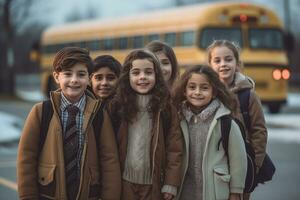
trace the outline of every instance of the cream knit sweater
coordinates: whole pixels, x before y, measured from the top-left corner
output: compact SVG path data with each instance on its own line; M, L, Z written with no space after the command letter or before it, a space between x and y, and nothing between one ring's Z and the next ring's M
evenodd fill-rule
M139 111L136 118L133 123L130 123L128 129L128 139L127 154L125 162L125 166L123 174L123 179L129 182L139 184L152 184L152 180L150 164L150 148L151 140L152 120L150 117L150 113L146 110L151 96L149 95L137 95L137 100L139 108Z

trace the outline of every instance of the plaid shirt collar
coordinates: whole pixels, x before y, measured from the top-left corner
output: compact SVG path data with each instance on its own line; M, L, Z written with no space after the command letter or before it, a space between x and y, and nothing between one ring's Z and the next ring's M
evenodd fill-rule
M86 96L84 93L79 100L79 101L74 104L72 105L74 105L79 108L80 112L83 112L85 107L86 101ZM61 111L65 112L64 111L66 110L67 106L71 105L72 103L70 103L62 92L61 93Z

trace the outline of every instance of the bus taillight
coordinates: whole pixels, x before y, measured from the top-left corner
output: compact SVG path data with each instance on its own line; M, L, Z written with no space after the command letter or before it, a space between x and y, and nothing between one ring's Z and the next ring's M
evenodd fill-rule
M276 80L280 80L281 78L281 71L279 69L275 69L273 72L273 78Z
M288 69L284 69L283 71L282 69L282 77L284 80L288 80L290 77L290 71Z
M290 78L290 71L287 69L279 70L281 69L276 69L274 70L272 75L274 80L278 80L282 79L287 80Z

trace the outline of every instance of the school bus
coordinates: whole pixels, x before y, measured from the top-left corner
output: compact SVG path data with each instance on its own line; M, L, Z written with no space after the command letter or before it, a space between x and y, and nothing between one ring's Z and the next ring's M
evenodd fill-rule
M180 66L182 70L190 66L200 64L207 63L207 55L205 49L214 39L225 39L233 41L241 47L241 57L244 67L244 72L255 81L255 89L264 104L268 106L270 112L274 113L278 112L287 99L288 81L290 77L290 72L286 48L291 42L287 43L285 39L285 32L281 21L275 12L265 7L255 4L219 2L220 3L207 3L149 12L133 16L110 19L101 19L77 22L48 28L43 33L41 39L41 55L40 60L43 71L42 76L42 89L45 94L56 87L50 74L53 57L58 50L66 46L77 46L89 49L92 57L103 54L110 54L115 57L122 63L126 55L133 49L144 47L147 43L153 40L160 40L165 42L172 46L176 54Z

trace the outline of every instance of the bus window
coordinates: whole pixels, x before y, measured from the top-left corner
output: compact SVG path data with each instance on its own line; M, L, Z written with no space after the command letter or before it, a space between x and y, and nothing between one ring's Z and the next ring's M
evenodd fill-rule
M135 48L142 48L144 44L143 43L143 36L134 36L132 39L132 47Z
M105 50L112 50L113 48L113 39L111 38L106 38L108 39L104 39L103 44L104 51Z
M82 41L81 43L80 41L80 47L83 48L88 48L88 45L86 41Z
M183 46L192 46L194 42L194 40L195 32L193 31L185 31L187 32L182 32L180 35L180 45Z
M277 29L266 29L250 28L249 31L249 44L250 48L257 49L274 49L281 50L284 48L283 41L283 32Z
M200 38L199 43L200 41L199 47L206 49L214 40L219 40L224 39L235 42L237 44L241 47L243 46L242 39L242 33L240 28L204 28L200 35Z
M170 33L166 33L164 36L164 40L168 45L172 46L176 46L176 33L174 32Z
M127 49L128 47L128 38L126 37L122 37L117 40L118 42L118 46L117 44L118 48L119 49Z
M88 47L91 51L95 51L100 49L100 41L98 40L94 40L87 42L88 46Z
M148 40L146 41L150 42L154 40L159 40L160 39L159 34L151 34L149 35L148 36Z

